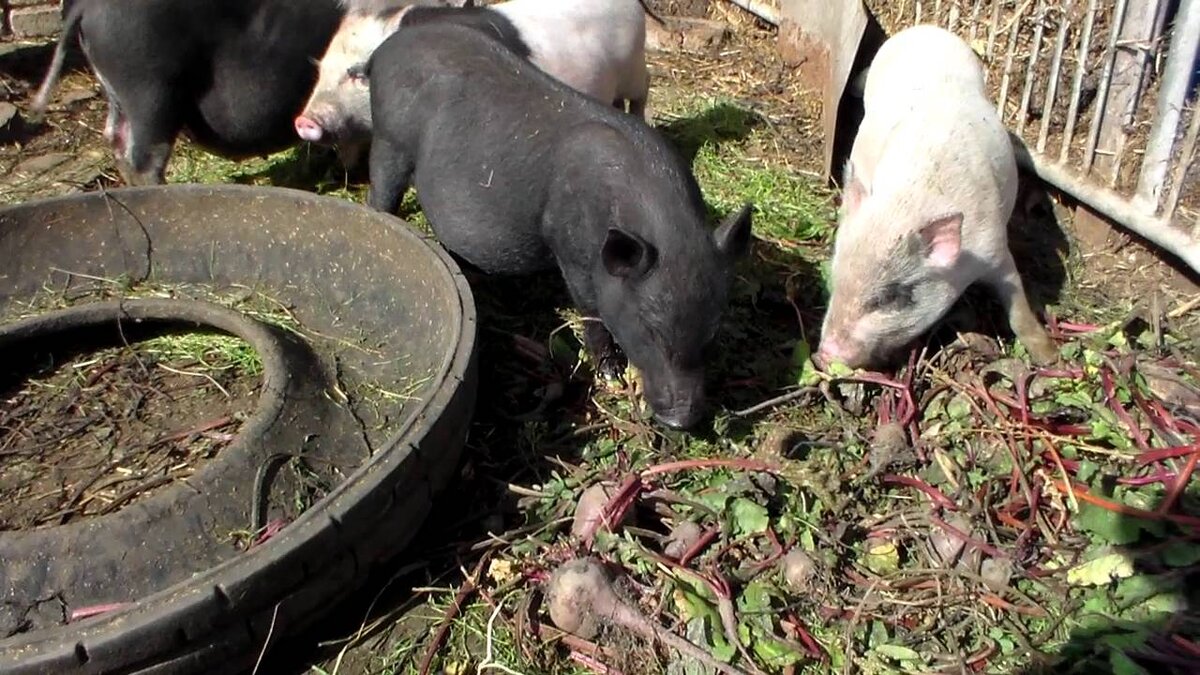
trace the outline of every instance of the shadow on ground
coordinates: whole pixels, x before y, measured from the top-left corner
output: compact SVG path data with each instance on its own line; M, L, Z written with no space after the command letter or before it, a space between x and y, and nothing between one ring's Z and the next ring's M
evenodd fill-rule
M1195 537L1195 525L1174 527L1162 518L1145 519L1105 510L1111 534L1131 540L1126 546L1113 546L1112 551L1126 557L1129 565L1122 571L1109 564L1098 565L1091 575L1097 586L1073 588L1066 606L1054 608L1054 616L1064 616L1072 610L1074 623L1065 642L1054 647L1055 655L1031 654L1030 664L1013 675L1090 675L1094 673L1132 674L1145 673L1180 675L1197 673L1200 662L1200 644L1195 642L1200 630L1200 546ZM1174 511L1199 522L1200 503L1194 495L1182 494ZM1106 574L1112 581L1104 583ZM1040 649L1051 645L1034 645ZM1116 561L1116 557L1100 559Z
M717 145L727 142L735 142L744 140L758 127L762 126L766 121L760 114L742 107L722 101L710 107L697 115L673 119L665 123L656 125L657 129L672 141L682 156L689 164L693 163L699 150L706 145Z
M56 44L0 43L0 100L14 105L20 113L0 130L0 143L26 144L31 139L44 131L44 125L28 121L28 108L34 94L45 76ZM87 72L87 62L79 48L69 48L62 72L63 77L75 72Z

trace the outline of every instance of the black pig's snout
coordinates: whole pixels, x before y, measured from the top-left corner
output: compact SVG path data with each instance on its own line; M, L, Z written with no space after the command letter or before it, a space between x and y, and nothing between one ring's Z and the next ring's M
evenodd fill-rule
M673 429L684 430L694 427L704 418L706 410L703 372L685 372L681 373L667 373L657 376L648 376L644 378L647 396L655 419L661 423Z
M670 428L677 430L686 430L691 428L698 424L703 417L703 411L697 408L682 411L674 410L662 412L654 411L654 418L659 422Z

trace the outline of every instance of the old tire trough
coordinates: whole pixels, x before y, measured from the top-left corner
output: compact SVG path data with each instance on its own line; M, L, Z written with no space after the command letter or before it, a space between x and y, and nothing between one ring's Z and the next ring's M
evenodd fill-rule
M0 531L0 673L204 673L237 671L251 666L270 632L272 641L310 625L381 563L402 551L455 471L474 404L476 326L472 295L458 267L444 251L397 220L349 202L281 188L177 185L115 190L33 202L0 210L0 318L0 359L8 366L50 349L131 343L172 329L235 334L250 344L263 361L257 404L230 443L189 477L114 512L32 530ZM272 536L247 548L230 545L228 533L252 529L272 513L272 495L286 494L286 485L273 482L275 460L299 456L332 477L328 491ZM162 289L235 289L272 298L296 323L289 328L202 297ZM44 293L94 298L23 313ZM90 618L78 618L77 609L108 606ZM75 292L97 287L109 289L103 298ZM157 289L152 298L135 294L139 286Z

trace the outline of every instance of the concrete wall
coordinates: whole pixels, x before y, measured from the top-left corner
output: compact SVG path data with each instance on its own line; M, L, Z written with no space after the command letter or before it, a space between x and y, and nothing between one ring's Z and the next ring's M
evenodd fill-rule
M3 11L3 22L1 30L4 36L10 36L19 38L51 36L57 34L60 26L61 0L0 0L0 7Z

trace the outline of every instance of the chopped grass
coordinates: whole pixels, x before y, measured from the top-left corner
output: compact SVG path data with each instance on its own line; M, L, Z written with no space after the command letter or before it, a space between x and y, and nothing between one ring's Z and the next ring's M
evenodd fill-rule
M771 132L760 115L729 100L706 97L687 97L671 101L658 109L657 123L686 156L694 156L693 169L711 208L719 215L730 212L751 201L756 207L754 234L762 239L822 243L831 236L833 218L832 193L816 179L799 174L784 165L773 163L770 157L769 137Z
M248 342L237 337L221 334L191 333L179 333L152 338L141 343L140 347L142 351L158 356L162 361L185 361L195 364L190 370L234 370L254 377L262 373L262 362L258 354Z

